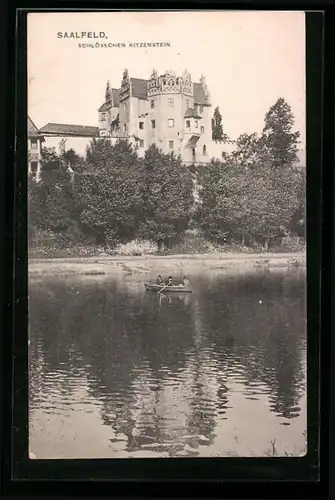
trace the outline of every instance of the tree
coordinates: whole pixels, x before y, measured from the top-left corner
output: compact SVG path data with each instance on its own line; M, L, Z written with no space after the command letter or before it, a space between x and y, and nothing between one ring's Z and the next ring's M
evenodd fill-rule
M29 212L29 225L33 230L42 231L49 230L55 232L67 231L71 227L76 224L75 219L75 203L71 181L71 177L67 171L61 158L56 153L54 148L43 148L41 154L41 179L38 183L33 179L29 179L28 188Z
M202 170L200 175L199 182L201 186L200 196L201 200L196 218L206 237L213 241L224 243L229 240L242 234L243 230L241 221L243 216L244 208L243 201L240 195L244 178L245 170L240 166L226 162L224 163L214 159L208 167Z
M64 163L65 167L69 168L69 167L75 172L80 172L83 170L84 166L83 158L78 155L73 148L70 148L62 153L60 157L61 159Z
M75 177L74 185L80 213L80 220L84 227L86 232L94 237L97 244L112 246L119 242L129 241L133 238L137 227L137 215L140 209L138 164L138 158L131 145L125 140L119 140L113 146L108 139L94 139L87 149L87 167L85 172Z
M223 133L222 120L222 115L220 114L219 107L216 107L214 111L214 112L212 120L212 139L216 142L222 142L226 140L227 138L226 134Z
M141 200L141 211L138 235L158 243L159 247L168 246L173 242L178 240L187 228L191 217L193 205L193 186L192 175L188 169L182 165L180 157L171 154L165 155L153 145L146 152L139 171Z
M265 250L269 249L273 241L288 234L292 217L296 210L298 205L298 194L296 178L293 169L287 169L284 171L280 169L270 169L265 165L248 171L248 204L244 216L248 224L249 233L259 241L261 241Z
M269 153L273 167L280 168L294 165L298 159L298 155L299 131L292 132L292 128L294 124L294 116L288 103L283 98L279 98L276 103L272 106L266 114L262 140Z
M242 165L224 163L217 161L212 161L211 167L204 171L200 181L202 186L201 195L202 202L198 214L199 223L206 236L212 240L222 243L228 240L238 240L243 244L247 235L250 239L261 241L266 250L273 240L288 233L291 220L297 208L298 202L296 178L292 168L284 171L271 169L266 165L254 165L254 168L247 168Z
M297 191L297 195L298 201L297 208L292 218L290 226L291 231L300 237L305 237L306 227L306 172L305 168L296 172Z
M270 157L265 146L264 142L262 137L258 137L257 133L247 134L246 133L239 136L236 141L236 149L232 152L231 156L231 160L236 163L243 166L253 166L253 165L269 163Z

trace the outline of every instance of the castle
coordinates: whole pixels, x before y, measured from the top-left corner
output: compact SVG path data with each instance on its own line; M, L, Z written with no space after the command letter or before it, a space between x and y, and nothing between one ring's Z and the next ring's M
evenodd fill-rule
M99 109L99 137L110 137L111 139L126 138L137 146L139 156L143 157L147 148L154 144L165 153L174 152L181 156L183 163L190 164L205 164L210 162L210 154L209 149L212 142L211 117L211 106L209 93L203 75L198 83L193 83L189 72L185 70L182 76L178 76L172 71L167 71L160 77L154 69L148 80L129 77L128 69L124 71L120 89L111 88L108 80L106 88L105 101Z

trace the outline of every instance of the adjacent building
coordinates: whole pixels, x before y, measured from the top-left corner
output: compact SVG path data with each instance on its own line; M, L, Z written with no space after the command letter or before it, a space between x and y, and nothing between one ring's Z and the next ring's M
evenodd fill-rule
M126 69L123 76L120 89L112 88L107 81L104 104L99 108L99 136L104 137L109 137L113 139L126 138L138 147L138 156L143 156L145 151L150 145L154 144L165 153L172 151L181 155L183 162L187 164L205 164L210 162L210 149L212 141L211 118L211 105L209 92L203 75L199 82L193 82L190 73L186 70L180 77L172 71L167 71L161 76L154 70L148 80L130 77Z
M38 180L40 175L41 165L41 152L42 144L44 141L44 137L42 133L38 129L28 115L27 136L28 134L28 172L30 175Z

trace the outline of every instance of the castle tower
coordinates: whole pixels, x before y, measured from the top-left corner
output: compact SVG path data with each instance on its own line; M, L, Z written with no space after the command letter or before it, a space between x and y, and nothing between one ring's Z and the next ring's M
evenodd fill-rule
M192 82L192 76L186 68L182 75L178 75L172 70L167 70L161 75L154 68L148 80L130 77L126 68L122 76L120 89L112 89L107 81L105 96L105 103L101 106L99 120L101 135L128 138L138 146L138 152L140 156L144 155L147 148L154 144L165 153L173 152L181 155L183 163L208 163L210 159L209 153L211 141L211 107L209 93L203 74L198 82ZM103 113L107 115L105 124Z

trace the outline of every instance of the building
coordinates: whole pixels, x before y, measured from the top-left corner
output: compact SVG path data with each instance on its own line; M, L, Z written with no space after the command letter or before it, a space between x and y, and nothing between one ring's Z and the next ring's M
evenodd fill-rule
M28 115L28 124L27 128L28 142L28 173L37 180L39 179L41 167L41 154L42 144L44 141L44 137L30 118Z
M95 126L89 126L70 124L48 123L40 129L40 132L44 134L45 140L45 147L56 149L57 153L61 153L64 144L66 144L66 149L73 149L79 156L85 156L87 146L88 146L93 138L99 136L99 128Z
M203 75L198 83L192 82L190 73L186 71L180 77L170 70L159 76L154 69L148 80L130 77L126 69L123 76L120 89L111 88L107 81L105 101L99 109L99 133L100 137L127 138L138 147L138 156L143 156L145 151L150 145L154 144L165 153L173 151L181 155L183 163L194 164L205 164L210 162L210 148L212 141L210 96Z

